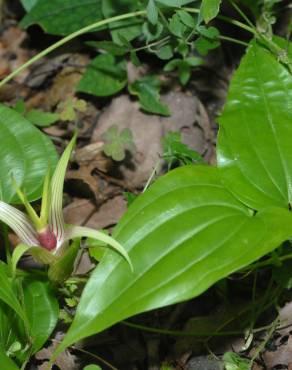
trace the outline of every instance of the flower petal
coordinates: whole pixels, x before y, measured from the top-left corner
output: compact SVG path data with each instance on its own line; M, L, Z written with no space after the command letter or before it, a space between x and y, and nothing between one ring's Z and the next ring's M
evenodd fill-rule
M129 264L132 271L133 267L127 252L125 250L120 243L110 236L105 234L101 232L90 228L78 226L70 225L68 229L66 231L66 237L65 237L67 240L72 239L79 237L88 237L99 240L106 243L106 244L110 246L124 257Z
M65 231L65 226L64 222L62 206L63 194L63 188L66 170L72 151L76 141L76 134L75 134L66 148L61 157L58 163L52 178L51 183L51 203L49 213L49 223L58 241L63 240Z
M29 219L24 213L2 201L0 201L0 220L6 224L14 231L24 244L31 246L38 246L39 244L37 237L37 234L32 224Z

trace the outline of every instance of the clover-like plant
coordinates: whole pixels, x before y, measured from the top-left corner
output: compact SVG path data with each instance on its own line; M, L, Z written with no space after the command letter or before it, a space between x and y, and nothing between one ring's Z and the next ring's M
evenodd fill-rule
M15 181L14 181L17 193L27 212L27 215L16 208L0 200L0 220L9 226L17 235L21 242L19 255L28 250L36 259L49 264L55 262L63 256L69 244L69 241L77 238L88 237L102 241L116 250L130 263L128 256L120 244L110 236L91 228L65 224L62 209L63 187L66 169L73 149L76 141L76 134L72 139L63 153L58 163L51 180L49 170L44 181L40 215L38 215L27 199L24 193L20 190Z

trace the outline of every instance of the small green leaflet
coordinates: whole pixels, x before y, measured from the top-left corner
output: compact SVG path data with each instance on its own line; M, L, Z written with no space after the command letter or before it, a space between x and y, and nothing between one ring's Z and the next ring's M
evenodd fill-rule
M102 370L102 368L100 366L93 364L89 365L87 365L87 366L82 369L84 370Z
M226 352L223 357L223 360L225 367L226 370L250 370L251 366L250 362L248 359L244 359L242 358L237 354L233 352Z
M154 24L153 25L157 24L158 18L158 11L155 5L155 0L149 0L147 7L147 17L150 23Z
M160 97L159 93L160 89L160 81L154 76L146 76L138 80L137 80L128 87L131 94L138 96L140 103L142 109L148 112L158 114L165 116L171 115L168 107L160 101Z
M103 54L96 57L89 65L86 70L84 75L79 83L77 87L77 91L95 95L98 96L109 96L114 94L124 88L127 83L127 79L126 64L125 60L119 60L114 56L110 54Z
M103 147L103 150L106 155L112 157L116 161L121 161L125 158L125 154L126 150L133 151L135 150L135 145L133 141L132 132L128 129L124 129L119 133L117 125L113 125L102 135L102 139L103 139L105 143Z
M28 112L25 116L30 122L37 126L42 127L47 127L51 125L59 120L59 114L56 113L44 112L40 110L36 109L32 109L32 110Z
M216 17L219 12L221 1L222 0L202 0L200 11L204 21L207 23L211 20Z
M203 160L199 153L189 148L186 144L182 143L181 138L181 132L170 132L162 139L163 147L163 158L168 162L170 166L174 161L178 161L182 164L191 164L197 162L202 162Z
M191 3L195 1L193 0L158 0L156 1L164 5L171 7L180 7Z
M27 112L26 109L25 104L23 100L18 100L14 108L16 111L22 115L29 121L36 126L42 127L46 127L51 125L59 120L59 114L55 113L47 112L37 109L33 109Z

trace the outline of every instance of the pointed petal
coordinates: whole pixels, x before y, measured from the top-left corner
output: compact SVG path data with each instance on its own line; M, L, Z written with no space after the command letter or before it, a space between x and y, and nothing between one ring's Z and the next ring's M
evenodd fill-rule
M39 245L38 239L37 238L37 234L32 224L29 219L24 213L2 201L0 201L0 220L6 224L14 231L24 244L26 244L30 246L34 246Z
M132 264L127 253L120 243L110 236L93 229L85 227L77 226L70 225L68 229L66 231L66 239L73 239L79 237L88 237L99 240L105 243L110 246L124 257L127 262L129 263L131 270L133 270Z
M76 141L76 134L75 134L66 148L61 157L58 163L52 178L51 183L51 204L49 214L49 223L51 228L58 240L62 240L64 236L65 230L65 226L64 222L62 206L63 192L63 188L66 170L72 151Z
M42 197L41 210L40 215L40 219L42 227L43 229L48 223L49 212L50 206L51 197L50 190L50 167L49 167L46 174L44 181L43 188Z

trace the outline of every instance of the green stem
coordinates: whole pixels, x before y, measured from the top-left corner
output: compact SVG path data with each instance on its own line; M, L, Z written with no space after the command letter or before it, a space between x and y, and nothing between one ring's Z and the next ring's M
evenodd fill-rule
M15 70L0 82L0 87L1 87L14 78L14 77L37 61L50 53L61 46L65 44L73 39L90 31L96 28L118 21L138 16L146 15L146 10L139 11L128 13L116 16L109 18L96 22L74 32L55 43L39 53L22 65Z
M228 1L231 3L231 4L236 10L240 15L246 22L251 28L255 28L255 27L248 17L245 14L236 3L231 0Z
M176 336L187 336L200 337L221 336L231 336L235 335L242 334L243 331L233 331L219 332L221 333L216 332L208 333L208 332L186 331L182 331L163 329L151 327L146 326L132 323L127 321L120 322L126 326L141 330L159 334L169 335Z
M234 43L245 46L246 48L249 44L243 41L232 38L227 36L219 35L218 38L222 40L228 41Z
M225 21L226 22L236 26L249 32L255 35L257 33L255 29L241 22L222 15L218 15L217 18ZM194 8L184 7L182 9L190 13L193 13L198 14L199 12L199 10Z

